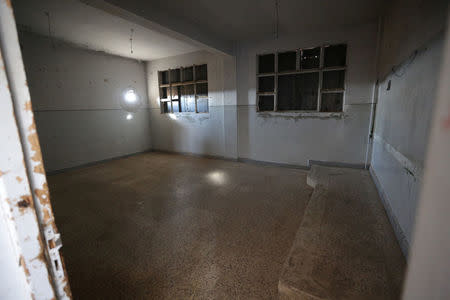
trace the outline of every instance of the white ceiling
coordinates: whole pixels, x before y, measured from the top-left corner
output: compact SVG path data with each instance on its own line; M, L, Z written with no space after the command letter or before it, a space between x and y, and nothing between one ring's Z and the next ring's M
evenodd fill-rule
M50 32L53 37L78 45L82 47L126 57L142 60L151 60L196 51L201 48L190 43L173 38L154 30L136 24L75 0L41 0L37 1L21 0L14 0L13 5L16 21L21 28L43 35L49 36L49 25L46 11L50 17ZM133 29L133 54L130 50L130 41L131 29Z
M273 36L275 25L275 0L153 0L105 0L106 2L131 10L144 17L151 14L152 10L164 11L168 13L170 17L182 19L226 40L232 40L237 41L247 39L255 39ZM345 26L367 23L376 20L384 6L386 0L278 0L279 14L279 34L293 34L310 30L325 30L330 27Z
M50 32L53 37L73 43L86 48L141 60L149 60L178 55L203 49L215 49L222 51L218 45L225 45L232 49L233 41L270 38L274 36L275 26L275 0L60 0L13 0L17 23L23 28L44 35L49 35L48 11L50 16ZM356 25L374 21L380 16L385 5L385 0L278 0L279 6L278 20L279 35L303 33L314 30L326 30L331 27ZM133 29L133 54L130 50L131 29Z

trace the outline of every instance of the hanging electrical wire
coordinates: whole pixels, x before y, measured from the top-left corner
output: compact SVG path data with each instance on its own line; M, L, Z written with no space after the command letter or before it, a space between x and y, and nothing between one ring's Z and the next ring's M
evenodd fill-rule
M278 39L279 31L279 1L277 0L275 0L275 28L274 33L275 35L275 39Z
M45 14L47 16L48 26L48 33L51 44L54 50L55 46L52 34L51 27L50 17L50 13L46 11Z
M130 37L130 53L133 54L133 36L134 30L135 29L131 28Z

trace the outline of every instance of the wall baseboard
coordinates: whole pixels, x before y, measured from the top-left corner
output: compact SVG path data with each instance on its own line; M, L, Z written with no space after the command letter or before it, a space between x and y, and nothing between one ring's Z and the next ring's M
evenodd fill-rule
M392 226L398 242L405 258L408 258L408 255L410 246L405 234L404 233L399 224L397 218L394 213L390 204L389 203L387 194L384 191L379 180L378 179L374 170L371 165L369 168L369 172L378 192L384 207L389 220Z
M311 165L318 165L328 167L350 168L357 169L366 169L366 168L365 164L361 164L347 163L342 162L324 161L312 160L308 160L308 164L309 168Z
M110 158L102 160L94 161L76 166L72 167L49 171L46 172L47 175L53 175L82 168L110 161L144 153L152 152L156 152L170 154L174 154L183 155L202 158L215 159L238 162L260 165L280 167L298 169L306 170L310 170L311 165L318 165L330 167L352 168L357 169L365 169L364 164L355 164L339 162L318 161L314 160L308 160L308 166L284 163L271 162L239 157L238 158L234 158L217 155L203 154L190 152L174 151L167 150L161 149L148 149L148 150L137 152L115 157Z
M99 164L119 159L125 158L136 155L150 152L153 150L149 149L147 150L141 151L123 155L109 158L101 160L94 161L71 167L55 170L50 171L46 171L46 175L49 176L74 170Z
M202 154L198 153L188 152L174 151L159 149L153 149L149 151L152 152L156 152L170 154L174 154L190 156L195 157L212 159L216 159L230 161L238 161L238 159L234 158L217 155Z
M243 163L245 163L258 165L267 166L271 166L289 168L300 169L304 170L308 170L311 169L307 166L291 164L283 163L272 162L256 160L251 159L247 158L242 158L240 157L236 160Z

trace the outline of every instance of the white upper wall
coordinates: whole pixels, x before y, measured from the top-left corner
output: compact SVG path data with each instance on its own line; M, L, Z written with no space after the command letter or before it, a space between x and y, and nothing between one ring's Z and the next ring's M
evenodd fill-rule
M281 36L277 39L269 39L258 41L247 41L239 43L238 47L237 58L238 64L237 69L238 105L256 105L256 69L257 55L263 53L319 46L324 44L347 43L347 59L345 104L370 103L374 86L375 76L375 57L377 25L373 23L359 26L340 28L331 28L325 31L311 32L303 32L293 36Z
M144 63L133 60L78 48L59 41L52 41L46 37L24 32L19 35L31 99L46 170L53 171L73 167L92 162L144 151L151 149L149 110L148 110ZM130 87L134 87L138 95L143 99L144 105L130 121L126 118L127 112L122 109L119 103L124 91Z
M22 32L19 36L24 56L30 89L32 90L33 102L33 109L38 111L47 110L59 110L120 109L120 100L125 90L130 87L134 88L143 100L144 107L148 107L144 63L135 60L123 58L102 53L83 49L65 43L32 33Z

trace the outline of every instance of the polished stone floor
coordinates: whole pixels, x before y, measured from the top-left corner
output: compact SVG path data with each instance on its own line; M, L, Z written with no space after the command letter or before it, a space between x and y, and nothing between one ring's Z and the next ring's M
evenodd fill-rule
M277 299L277 285L284 261L291 247L312 191L306 183L306 172L301 170L169 154L147 153L107 162L54 175L48 177L56 222L62 235L64 256L74 299Z

